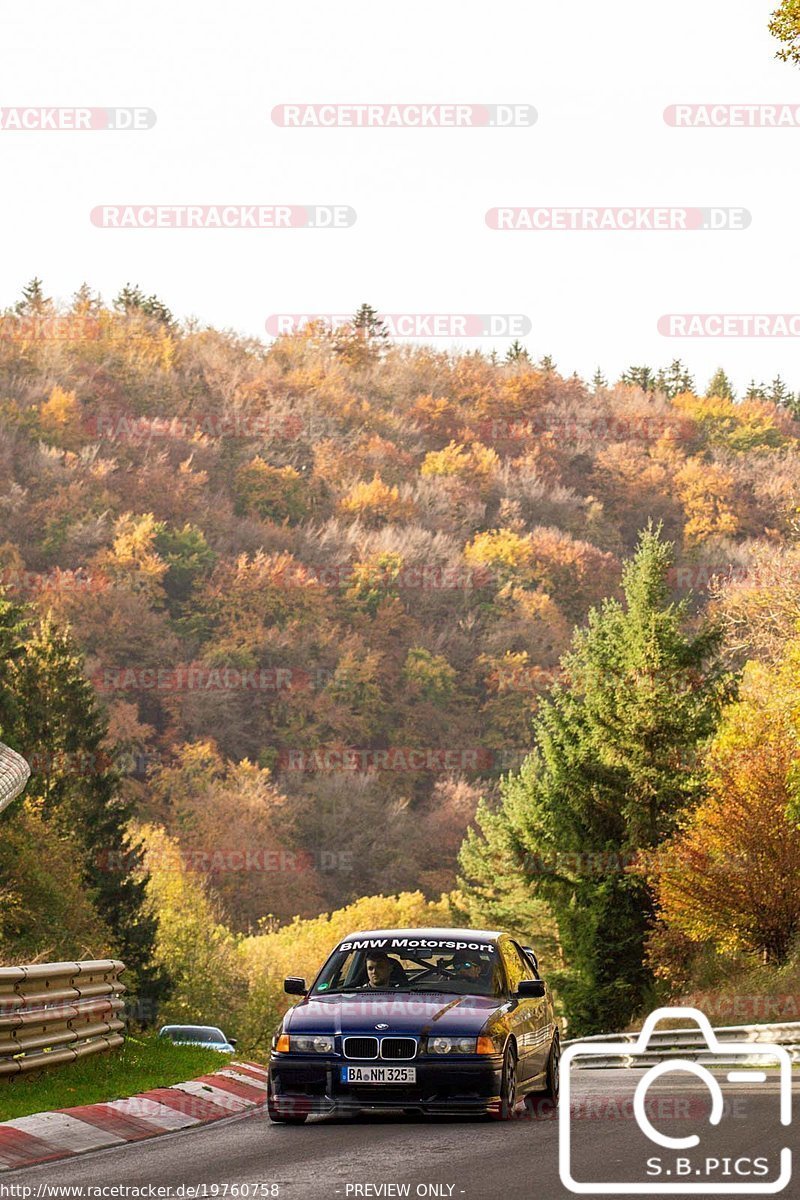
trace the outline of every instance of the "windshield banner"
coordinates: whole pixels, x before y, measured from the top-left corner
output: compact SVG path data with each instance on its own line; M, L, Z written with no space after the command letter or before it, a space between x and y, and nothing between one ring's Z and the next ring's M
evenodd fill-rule
M429 938L402 938L369 939L346 941L339 945L338 950L344 952L355 950L381 949L387 951L427 950L454 951L463 949L493 953L495 949L494 944Z

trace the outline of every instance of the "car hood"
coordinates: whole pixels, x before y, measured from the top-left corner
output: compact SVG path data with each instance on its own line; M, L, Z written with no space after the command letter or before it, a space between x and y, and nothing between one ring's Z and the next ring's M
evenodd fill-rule
M441 993L363 993L358 994L319 996L306 998L289 1010L284 1019L283 1030L296 1034L309 1033L347 1034L354 1033L373 1033L379 1024L389 1027L379 1032L418 1034L434 1031L451 1035L477 1035L503 1001L495 997L464 996Z

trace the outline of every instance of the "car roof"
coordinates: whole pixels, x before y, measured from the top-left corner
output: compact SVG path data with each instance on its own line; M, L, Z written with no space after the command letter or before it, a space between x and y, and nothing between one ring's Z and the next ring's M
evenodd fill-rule
M365 930L361 930L349 933L338 941L349 941L354 939L407 937L412 938L434 938L438 940L480 940L489 942L494 941L504 935L504 931L493 931L459 928L419 927L417 928L404 928Z
M210 1029L222 1034L222 1031L219 1026L201 1023L192 1025L186 1024L168 1024L161 1027L161 1031L170 1030L174 1030L178 1031L185 1030Z

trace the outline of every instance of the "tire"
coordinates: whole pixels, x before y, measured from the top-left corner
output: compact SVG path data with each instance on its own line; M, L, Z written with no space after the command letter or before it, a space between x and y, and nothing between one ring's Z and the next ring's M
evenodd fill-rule
M525 1098L525 1104L529 1115L534 1117L545 1116L558 1106L560 1086L560 1041L558 1032L556 1032L552 1041L546 1069L545 1086L543 1090L528 1094Z
M498 1120L505 1121L513 1119L517 1099L517 1057L513 1047L509 1046L505 1051L501 1084L501 1094L498 1115Z
M560 1039L556 1030L548 1059L546 1081L546 1087L543 1096L555 1105L558 1104L560 1088Z

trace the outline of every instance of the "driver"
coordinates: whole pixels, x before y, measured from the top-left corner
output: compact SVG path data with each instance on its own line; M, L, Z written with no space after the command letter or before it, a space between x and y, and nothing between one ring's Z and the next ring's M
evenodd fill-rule
M384 952L379 950L375 951L370 950L366 956L367 983L362 986L367 989L385 989L399 986L399 980L393 977L396 968L400 967L399 963Z

